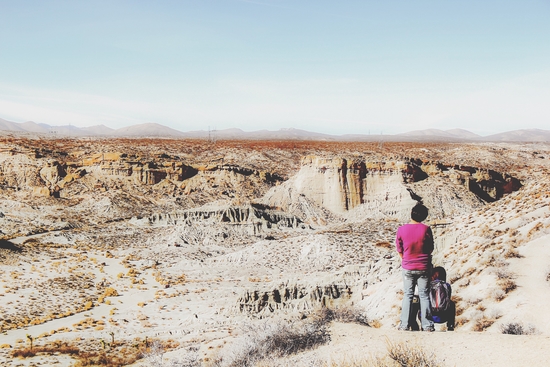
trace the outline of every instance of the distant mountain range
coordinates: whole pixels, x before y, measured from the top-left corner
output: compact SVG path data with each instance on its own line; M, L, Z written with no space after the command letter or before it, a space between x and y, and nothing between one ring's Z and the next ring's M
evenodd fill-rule
M132 138L141 137L181 138L200 139L215 139L226 140L235 139L258 140L309 140L332 141L403 141L466 142L484 141L489 142L550 142L550 130L534 129L522 129L486 136L481 136L466 130L460 129L443 130L435 129L417 130L405 133L392 135L371 135L359 134L331 135L290 128L273 131L263 130L248 132L236 128L210 131L205 130L182 132L157 123L148 123L135 125L118 129L113 129L103 125L80 128L72 125L56 126L40 123L30 122L18 123L0 119L0 134L33 135L59 137L128 137Z

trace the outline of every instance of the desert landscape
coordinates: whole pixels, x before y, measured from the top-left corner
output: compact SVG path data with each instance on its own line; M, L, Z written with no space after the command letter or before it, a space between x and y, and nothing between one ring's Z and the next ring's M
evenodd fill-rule
M332 366L403 365L458 366L545 365L550 357L550 316L545 312L550 301L550 146L546 143L452 142L394 142L282 141L80 137L62 138L5 135L0 138L0 364L7 366ZM457 327L453 333L436 324L436 333L397 332L402 294L400 259L394 248L395 229L408 220L411 207L420 200L431 210L427 221L435 233L434 264L446 267L457 308ZM399 347L406 356L424 350L431 364L398 361Z

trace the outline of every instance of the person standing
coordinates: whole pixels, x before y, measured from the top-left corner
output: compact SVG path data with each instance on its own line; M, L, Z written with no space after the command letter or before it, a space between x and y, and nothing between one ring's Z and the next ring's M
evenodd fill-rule
M404 291L400 321L399 330L408 330L408 324L411 304L414 294L415 286L417 286L420 300L421 320L421 326L423 331L434 331L434 325L431 319L431 312L429 300L429 294L431 275L431 255L434 248L434 244L432 231L430 227L422 223L428 217L428 209L423 205L419 203L412 208L411 213L411 221L399 227L396 236L396 249L402 260L402 273L403 277Z

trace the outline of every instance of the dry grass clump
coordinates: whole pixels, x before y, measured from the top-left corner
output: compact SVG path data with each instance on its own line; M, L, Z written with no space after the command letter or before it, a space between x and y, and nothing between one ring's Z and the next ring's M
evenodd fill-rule
M387 355L380 357L363 357L345 358L339 361L335 361L325 362L317 360L308 361L307 366L314 367L439 367L444 365L431 353L427 353L424 347L417 345L410 345L404 342L398 343L392 343L387 341ZM265 362L256 366L261 367L293 367L297 364L285 364Z
M434 367L441 366L441 364L432 353L427 353L425 348L418 346L411 346L405 343L392 343L388 341L387 345L388 351L388 357L392 360L396 362L395 366L420 367ZM379 363L378 366L382 366Z
M193 345L187 348L185 355L177 360L165 361L164 356L165 349L162 343L154 342L146 353L143 354L143 358L147 360L147 361L151 367L166 367L170 366L177 367L202 367L198 353L199 347L198 345Z
M213 367L245 367L254 366L261 361L293 354L301 351L310 349L325 343L330 340L330 336L326 328L325 323L314 320L304 322L288 323L281 321L274 323L265 323L258 326L250 326L248 331L240 338L235 342L229 350L224 350L224 354L218 357L212 364Z
M80 353L79 348L69 345L61 345L57 346L51 346L33 347L35 348L29 347L15 350L11 353L13 358L30 358L40 354L52 355L54 354L77 355Z
M536 329L531 325L525 327L521 324L516 322L512 322L505 324L501 325L500 329L503 334L520 335L531 335L536 333Z
M364 313L364 310L354 306L347 305L341 307L335 308L331 308L323 307L317 310L311 316L316 322L327 323L333 321L348 323L355 323L367 326L371 326L367 317Z
M498 283L503 291L507 294L517 288L517 285L514 280L510 279L504 279L499 281L498 282Z
M234 343L231 349L222 351L224 354L219 356L213 363L212 367L240 367L255 366L260 363L269 366L269 359L291 355L301 351L310 349L325 343L330 340L330 336L325 326L332 321L347 322L352 322L364 325L370 324L360 308L350 306L346 306L333 309L323 307L315 312L302 322L288 323L282 321L274 323L265 323L257 327L250 327L244 335Z
M124 348L116 353L98 352L80 352L77 357L78 361L74 365L75 367L92 366L120 367L132 364L142 358L142 352L135 350L131 350L127 348Z
M492 296L495 300L500 301L505 298L508 293L516 289L517 285L514 280L515 276L511 273L505 270L499 270L496 272L497 282L499 289L492 290Z
M491 318L492 319L483 318L476 321L472 329L474 331L480 332L485 330L491 326L493 325L496 320Z
M97 351L93 351L83 350L73 343L57 341L44 346L33 346L22 348L14 349L11 353L12 358L31 358L40 355L70 355L74 360L73 366L77 367L90 366L119 367L132 364L146 356L150 352L155 344L161 345L163 349L170 350L175 349L179 344L169 340L163 343L156 341L147 342L147 340L143 343L139 341L131 344L123 341L119 342L114 342L114 334L109 344L101 338L101 350Z
M509 258L521 258L523 257L515 248L511 247L504 253L504 257L508 259Z

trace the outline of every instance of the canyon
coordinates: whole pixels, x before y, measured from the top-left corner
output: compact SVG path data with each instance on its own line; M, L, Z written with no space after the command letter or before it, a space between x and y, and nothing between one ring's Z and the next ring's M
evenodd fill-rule
M175 139L71 138L57 139L14 137L0 137L0 361L9 366L12 351L27 346L30 334L36 346L69 343L89 352L100 349L100 340L112 340L109 350L114 353L151 339L169 341L172 356L197 343L203 362L214 359L240 332L243 324L254 325L269 320L304 320L321 308L359 307L371 324L382 330L396 329L401 299L400 260L393 247L396 229L409 219L411 206L421 201L431 210L428 219L437 240L433 263L447 268L458 310L456 332L499 333L503 324L520 321L535 324L538 334L550 336L550 318L521 317L548 298L548 270L532 256L545 251L550 233L550 149L546 143L396 143L301 141L216 141ZM543 293L523 301L527 290L522 264L531 264ZM73 363L71 357L57 355L41 363Z

